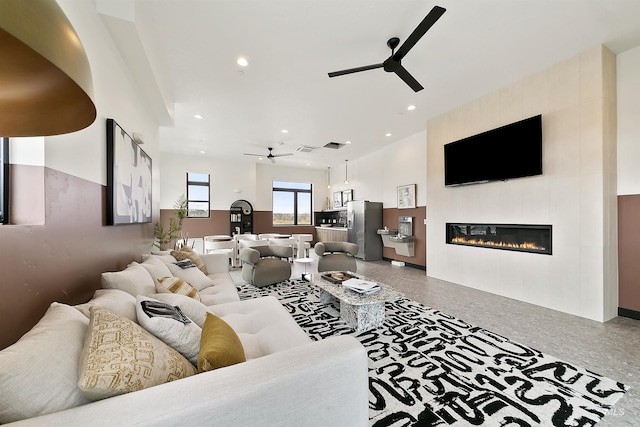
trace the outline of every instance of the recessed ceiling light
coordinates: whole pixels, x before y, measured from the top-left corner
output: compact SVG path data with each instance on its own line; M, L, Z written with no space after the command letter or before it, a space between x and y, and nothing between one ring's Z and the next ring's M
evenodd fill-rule
M416 109L416 106L414 105L409 105L407 108L407 110L412 111Z
M345 144L351 144L351 141L345 141Z
M388 137L392 136L392 134L390 133L386 133L385 136Z
M283 129L282 128L281 133L286 134L288 133L288 130L287 129Z
M240 66L245 67L248 65L248 60L244 57L239 57L237 60L237 64Z
M310 166L311 164L310 163L306 163L306 166Z
M202 119L204 117L200 114L194 114L194 118L198 119Z
M201 149L200 154L206 154L206 153L203 149L202 151Z

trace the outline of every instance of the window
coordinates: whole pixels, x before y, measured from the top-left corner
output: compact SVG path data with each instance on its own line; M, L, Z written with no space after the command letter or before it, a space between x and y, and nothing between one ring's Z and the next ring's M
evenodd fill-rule
M273 181L273 225L311 225L312 199L312 183L302 183Z
M9 197L9 138L4 137L0 139L0 223L7 224L9 219L8 211Z
M210 178L209 174L187 172L187 217L194 218L210 218Z

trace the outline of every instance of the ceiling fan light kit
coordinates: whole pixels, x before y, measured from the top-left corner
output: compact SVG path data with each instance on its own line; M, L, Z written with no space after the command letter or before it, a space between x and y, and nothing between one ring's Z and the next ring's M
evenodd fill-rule
M387 42L387 46L392 50L391 54L384 62L376 64L347 69L328 73L329 77L335 77L375 69L382 68L387 72L393 72L417 93L424 88L402 65L402 60L410 50L446 11L443 7L435 6L433 8L414 30L396 52L396 49L400 43L399 37L392 37Z

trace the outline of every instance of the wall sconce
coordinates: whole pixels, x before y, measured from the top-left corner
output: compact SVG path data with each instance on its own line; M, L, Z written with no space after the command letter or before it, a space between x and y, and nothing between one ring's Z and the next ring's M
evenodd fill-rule
M0 5L0 58L6 58L10 66L0 66L0 87L11 88L0 97L0 135L7 137L46 136L74 132L89 126L96 119L96 110L93 100L93 87L90 66L84 49L74 29L55 0L1 0Z
M327 188L331 188L331 167L328 167L327 178Z
M348 160L345 160L345 179L344 183L347 184L349 183L348 178Z

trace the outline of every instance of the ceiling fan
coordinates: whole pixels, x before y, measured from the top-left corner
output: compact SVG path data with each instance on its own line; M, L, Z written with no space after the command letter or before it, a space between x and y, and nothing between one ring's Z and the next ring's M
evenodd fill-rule
M272 152L273 148L272 147L268 147L269 152L268 155L258 154L248 153L244 153L244 155L253 156L255 156L263 158L265 157L271 161L271 163L275 163L275 158L280 157L289 156L293 155L293 153L289 153L275 154L275 156Z
M393 72L399 77L416 92L422 90L423 86L402 66L401 61L409 51L444 13L447 10L436 5L427 15L400 47L396 52L395 48L399 45L400 39L396 37L391 38L387 41L387 45L392 51L391 56L382 63L342 70L328 73L329 77L335 77L353 73L375 69L382 68L387 72Z

